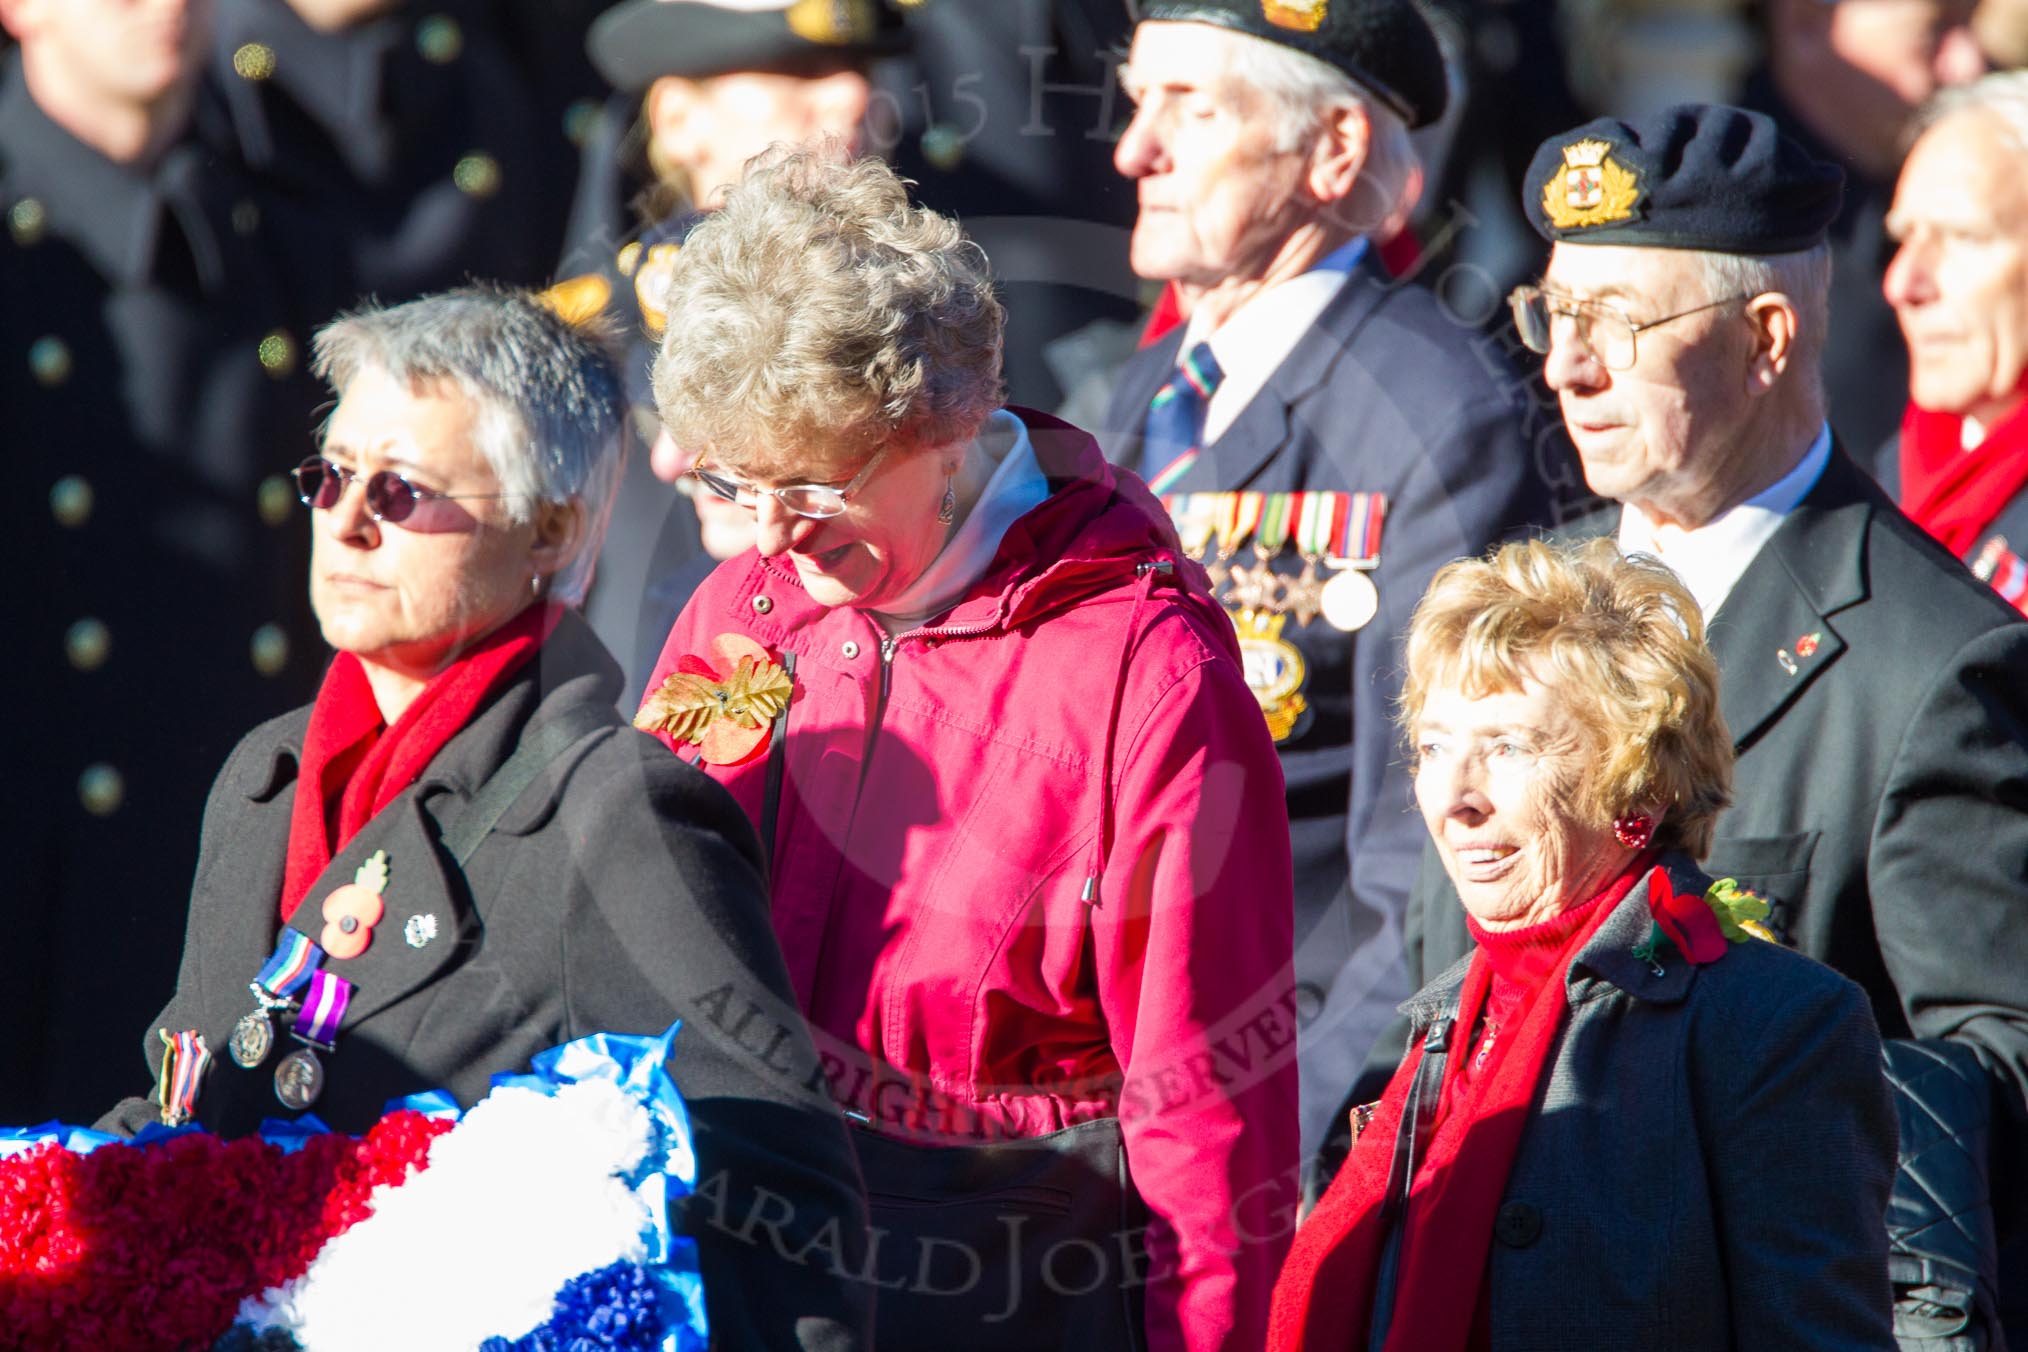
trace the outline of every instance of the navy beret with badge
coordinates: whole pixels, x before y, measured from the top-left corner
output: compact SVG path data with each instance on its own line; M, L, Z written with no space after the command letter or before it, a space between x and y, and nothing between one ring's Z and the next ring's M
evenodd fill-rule
M1135 13L1140 21L1200 22L1230 29L1298 50L1337 68L1415 129L1441 118L1447 104L1447 79L1442 53L1432 29L1411 0L1142 0Z
M1820 245L1841 207L1844 175L1838 166L1815 158L1764 114L1722 105L1679 105L1632 123L1604 117L1542 143L1523 180L1524 208L1537 232L1552 242L1678 248L1747 255L1800 252Z
M600 74L617 89L639 93L659 77L671 75L697 79L741 70L801 72L836 64L865 62L901 51L906 46L899 19L882 0L625 0L599 16L587 34L587 52Z

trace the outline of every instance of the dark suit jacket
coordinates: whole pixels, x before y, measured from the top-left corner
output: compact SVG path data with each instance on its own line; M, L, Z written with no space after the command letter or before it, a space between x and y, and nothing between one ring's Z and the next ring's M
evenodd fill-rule
M1722 672L1722 707L1738 749L1731 807L1720 816L1706 868L1770 899L1769 925L1783 942L1831 966L1866 990L1883 1037L1947 1037L1970 1045L1997 1079L2015 1118L2028 1115L2028 749L2028 624L1893 506L1875 484L1839 449L1819 481L1764 546L1710 622L1709 640ZM1418 881L1410 926L1411 959L1426 978L1442 970L1470 946L1460 905L1432 851ZM1588 534L1616 529L1617 510L1588 520ZM1814 652L1801 656L1796 640L1817 634Z
M669 1068L693 1116L700 1178L687 1226L699 1239L713 1339L722 1348L852 1348L866 1343L870 1290L817 1263L790 1263L827 1222L842 1226L841 1260L854 1271L865 1250L865 1203L842 1121L821 1090L804 1087L817 1062L770 928L757 840L725 791L612 712L621 673L578 618L569 614L535 660L436 756L426 773L341 849L290 923L317 938L323 899L378 849L390 858L384 917L361 956L325 966L356 984L314 1112L335 1130L362 1133L391 1098L441 1085L467 1107L485 1094L492 1073L524 1069L533 1052L592 1032L655 1033L682 1017ZM308 708L262 724L243 740L219 775L208 806L177 992L144 1037L152 1069L160 1063L157 1030L199 1029L217 1055L197 1102L202 1124L237 1137L284 1113L271 1085L287 1036L261 1067L243 1070L224 1055L234 1022L253 1008L247 987L272 947L300 751ZM460 872L441 848L426 800L447 819L506 760L525 732L576 708L597 708L611 724L578 740L520 795ZM409 916L434 916L437 937L417 947L403 937ZM108 1125L141 1126L149 1105L129 1099Z
M1379 492L1389 500L1375 582L1381 609L1357 634L1342 634L1322 621L1283 630L1307 662L1310 712L1281 746L1296 872L1297 972L1305 1152L1313 1149L1367 1048L1413 986L1400 961L1400 921L1423 838L1391 717L1400 684L1399 637L1436 568L1520 529L1549 522L1552 490L1571 479L1562 427L1532 429L1523 379L1509 366L1502 347L1444 309L1428 291L1387 278L1368 256L1256 396L1174 487L1176 493L1237 490ZM1180 329L1123 368L1101 437L1109 459L1138 469L1147 404L1177 365ZM1280 563L1294 572L1293 550Z

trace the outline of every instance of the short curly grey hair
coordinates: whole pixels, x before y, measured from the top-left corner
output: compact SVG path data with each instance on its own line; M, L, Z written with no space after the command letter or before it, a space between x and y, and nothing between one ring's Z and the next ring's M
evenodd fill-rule
M1004 311L993 291L988 260L951 219L908 202L908 183L876 159L845 162L832 151L778 148L752 160L742 181L689 237L677 259L667 294L668 324L652 380L659 413L677 445L734 466L758 452L817 446L866 453L885 443L910 451L969 439L1003 400L1001 358Z

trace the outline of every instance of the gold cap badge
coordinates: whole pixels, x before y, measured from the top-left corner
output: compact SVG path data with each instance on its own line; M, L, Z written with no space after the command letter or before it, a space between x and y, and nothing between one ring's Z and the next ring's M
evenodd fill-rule
M1542 210L1557 229L1572 229L1596 226L1629 219L1640 191L1637 173L1611 158L1611 142L1591 138L1563 147L1563 162L1542 188Z
M1326 16L1329 0L1262 0L1263 17L1270 23L1282 28L1307 33L1318 31Z
M584 324L602 312L611 296L612 286L601 274L589 273L564 280L539 293L537 299L573 326Z
M674 242L657 244L650 247L634 275L636 297L645 330L652 336L659 338L666 327L666 294L673 277L673 269L681 247Z
M875 25L871 4L866 0L796 0L786 11L786 22L792 32L807 41L827 45L844 45L871 40Z

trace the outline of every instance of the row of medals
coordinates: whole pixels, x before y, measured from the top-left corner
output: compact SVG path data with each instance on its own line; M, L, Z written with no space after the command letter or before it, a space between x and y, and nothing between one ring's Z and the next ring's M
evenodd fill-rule
M256 1069L268 1058L275 1043L274 1016L292 1017L300 1008L297 1000L271 995L257 981L248 983L258 1007L237 1021L227 1047L232 1060L243 1069ZM283 1057L274 1073L275 1093L282 1104L293 1111L304 1111L320 1097L326 1076L314 1045L294 1034L303 1044Z
M1366 571L1375 561L1330 557L1318 550L1302 550L1303 568L1293 578L1273 566L1294 532L1294 523L1275 540L1252 539L1253 565L1232 562L1246 538L1231 509L1232 493L1192 494L1191 511L1171 513L1183 548L1190 557L1201 558L1217 536L1216 550L1206 566L1212 591L1231 615L1237 632L1245 680L1261 708L1275 743L1289 741L1306 708L1307 664L1300 650L1282 635L1291 615L1304 628L1320 615L1333 628L1349 634L1365 626L1378 612L1378 594ZM1320 564L1332 575L1321 576Z

